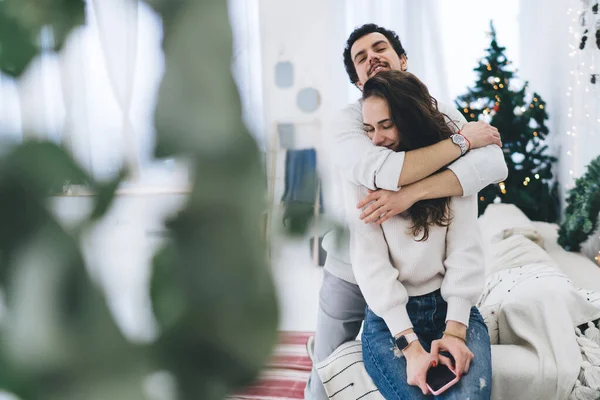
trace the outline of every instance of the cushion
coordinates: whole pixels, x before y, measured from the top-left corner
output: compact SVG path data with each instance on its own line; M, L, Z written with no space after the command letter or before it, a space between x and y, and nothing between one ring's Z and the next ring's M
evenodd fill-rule
M380 394L365 368L362 356L362 345L360 341L352 341L343 344L328 357L316 365L317 370L325 388L327 395L332 399L336 394L336 399L358 399L368 396L368 400L384 400L384 397Z
M483 215L479 217L480 228L483 235L484 243L493 243L501 240L516 234L520 234L531 240L543 248L544 246L543 238L537 232L532 222L517 206L510 204L499 203L497 204L490 204L486 209Z
M584 288L589 290L600 291L600 269L597 264L581 254L564 250L557 242L558 234L558 226L555 224L534 221L533 224L538 233L544 238L546 250L564 274L573 282L576 287Z

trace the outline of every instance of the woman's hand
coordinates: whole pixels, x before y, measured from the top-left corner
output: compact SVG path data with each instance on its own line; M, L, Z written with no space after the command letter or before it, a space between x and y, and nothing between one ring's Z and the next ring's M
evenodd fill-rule
M356 208L362 208L371 203L362 213L360 217L365 223L375 222L380 224L393 216L401 213L407 210L419 200L409 189L410 185L406 185L397 192L380 189L375 191L369 190L370 194L361 201Z
M459 378L469 370L470 364L474 357L474 355L468 348L465 341L453 336L445 335L441 339L433 341L431 347L431 356L435 359L439 359L439 362L447 366L455 372ZM455 365L453 366L449 358L438 354L441 351L446 351L450 353L454 359Z
M430 353L427 352L422 346L419 341L415 341L403 352L406 358L407 364L406 375L407 373L407 383L410 385L419 387L424 395L428 395L429 391L426 382L426 374L428 369L436 364L435 360Z

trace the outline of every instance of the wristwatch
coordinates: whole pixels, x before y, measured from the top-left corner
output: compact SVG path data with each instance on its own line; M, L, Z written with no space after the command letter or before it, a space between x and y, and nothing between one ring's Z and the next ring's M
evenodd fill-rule
M461 156L463 156L469 149L466 138L462 135L460 134L454 134L450 136L450 138L454 144L458 145L461 151Z
M418 336L414 333L408 333L410 334L403 335L395 339L396 346L402 351L408 347L411 343L417 340L418 340Z

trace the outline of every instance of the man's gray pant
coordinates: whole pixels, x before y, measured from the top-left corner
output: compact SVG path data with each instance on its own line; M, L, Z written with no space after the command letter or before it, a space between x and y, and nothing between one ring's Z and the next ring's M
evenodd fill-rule
M342 344L348 341L355 340L360 330L365 314L366 303L358 285L350 283L335 276L325 270L319 297L319 306L314 347L314 358L315 364L325 359ZM305 400L323 400L328 398L314 365L305 392Z

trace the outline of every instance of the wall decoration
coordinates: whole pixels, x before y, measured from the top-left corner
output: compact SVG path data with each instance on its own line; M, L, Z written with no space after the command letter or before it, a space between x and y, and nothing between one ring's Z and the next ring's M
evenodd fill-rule
M279 62L275 67L275 81L276 85L280 88L289 88L293 86L294 80L294 67L292 63L287 61L285 62Z
M279 144L279 148L286 149L293 149L295 146L295 141L296 143L295 136L296 134L295 125L291 123L277 123L277 127Z
M300 91L297 96L297 104L300 109L304 112L309 113L316 111L319 107L321 102L319 93L316 89L308 87L310 88L305 88Z

